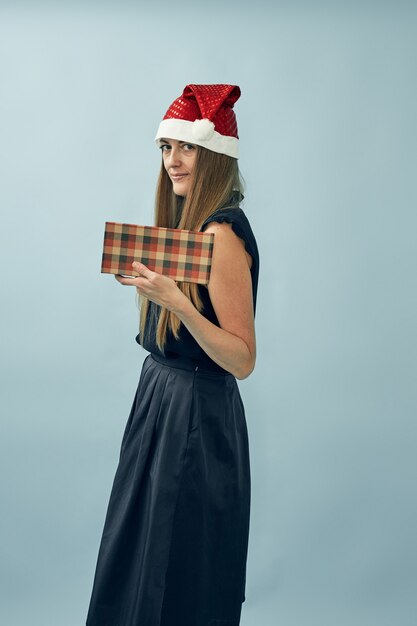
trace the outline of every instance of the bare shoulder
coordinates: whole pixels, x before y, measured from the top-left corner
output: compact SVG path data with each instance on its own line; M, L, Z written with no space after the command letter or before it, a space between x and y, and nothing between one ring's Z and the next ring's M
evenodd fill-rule
M244 259L250 268L252 264L252 258L245 248L245 242L234 231L231 223L225 222L221 223L212 221L205 229L205 232L213 233L215 236L214 240L213 263L220 259L223 261L231 259L233 257L235 260Z

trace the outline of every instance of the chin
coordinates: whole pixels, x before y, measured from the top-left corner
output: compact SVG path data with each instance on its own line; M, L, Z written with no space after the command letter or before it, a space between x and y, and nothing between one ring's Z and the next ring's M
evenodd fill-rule
M180 196L185 197L188 189L181 185L173 185L173 190L176 195Z

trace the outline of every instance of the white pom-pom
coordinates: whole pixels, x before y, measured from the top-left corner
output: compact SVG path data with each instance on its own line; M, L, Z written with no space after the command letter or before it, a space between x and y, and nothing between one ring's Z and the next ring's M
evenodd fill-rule
M215 126L213 122L206 118L202 119L193 121L192 132L193 138L200 141L205 141L210 140L214 133Z

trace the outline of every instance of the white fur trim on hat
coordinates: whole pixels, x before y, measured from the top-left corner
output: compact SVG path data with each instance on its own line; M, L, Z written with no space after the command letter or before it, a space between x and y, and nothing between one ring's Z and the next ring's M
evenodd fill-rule
M215 152L222 153L237 159L238 157L238 139L234 137L222 135L214 130L214 124L207 119L193 121L171 118L162 121L159 125L155 140L159 146L159 139L174 139L178 141L183 141L199 145Z

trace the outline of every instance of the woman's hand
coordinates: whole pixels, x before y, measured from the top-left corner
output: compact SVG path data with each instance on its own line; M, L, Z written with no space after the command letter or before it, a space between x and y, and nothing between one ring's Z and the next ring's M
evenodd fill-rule
M116 280L123 285L135 286L138 293L146 297L155 303L170 310L181 308L184 299L189 300L178 287L174 280L161 274L152 271L143 264L139 262L133 262L132 266L139 276L133 278L129 278L119 275L115 275Z

